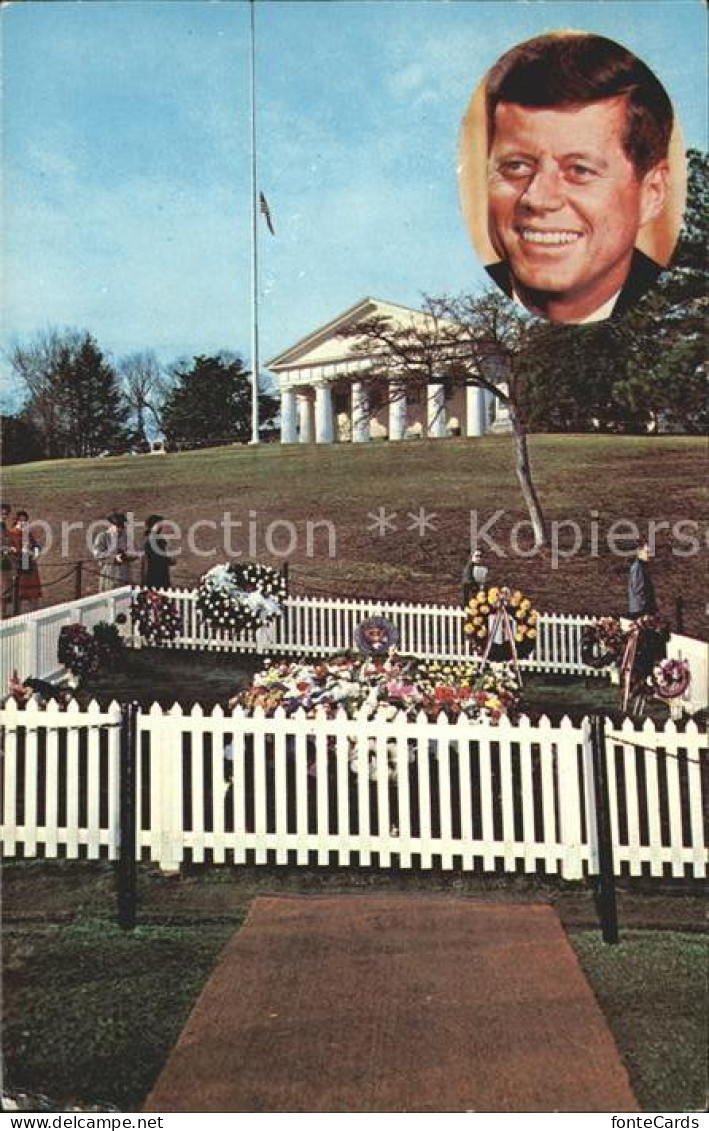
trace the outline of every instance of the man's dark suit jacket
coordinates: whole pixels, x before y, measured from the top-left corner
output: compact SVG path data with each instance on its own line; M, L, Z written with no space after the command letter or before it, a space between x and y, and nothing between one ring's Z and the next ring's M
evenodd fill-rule
M636 248L633 253L630 269L628 275L609 318L615 319L621 316L653 285L663 269L662 266ZM513 294L512 279L509 267L506 262L501 261L484 267L486 271L498 286L511 298Z

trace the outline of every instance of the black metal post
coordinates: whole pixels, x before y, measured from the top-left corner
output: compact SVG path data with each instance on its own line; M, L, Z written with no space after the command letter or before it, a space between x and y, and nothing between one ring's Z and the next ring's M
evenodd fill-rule
M286 586L286 590L288 593L289 585L289 564L286 560L281 567L281 573Z
M684 599L681 594L676 596L675 601L675 617L676 631L679 635L684 633Z
M13 615L16 616L20 615L21 610L20 591L20 576L18 571L14 576L12 589Z
M599 855L599 883L597 897L597 904L600 917L604 942L616 945L619 941L611 823L610 818L610 801L606 759L606 748L604 722L602 715L594 715L591 720L592 763L594 785L596 830Z
M74 598L77 600L82 597L83 577L83 562L78 560L75 564L74 593Z
M139 705L134 702L121 705L119 806L120 822L120 842L117 872L118 925L125 930L134 930L136 923L137 901L137 874L136 851L137 818L136 795L137 757L137 719Z

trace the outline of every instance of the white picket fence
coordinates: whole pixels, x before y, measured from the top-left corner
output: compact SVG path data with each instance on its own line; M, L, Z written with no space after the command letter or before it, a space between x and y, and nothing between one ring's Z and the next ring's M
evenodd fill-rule
M176 638L163 646L170 648L192 648L215 651L291 654L301 656L333 654L356 648L355 630L364 618L375 615L386 617L399 631L399 652L420 658L453 661L474 659L464 632L465 614L460 607L327 597L289 596L285 602L283 615L254 634L235 635L213 628L202 620L196 605L196 590L178 590L164 591L176 604L180 617L180 629ZM607 675L582 663L580 654L582 629L593 621L592 617L568 614L541 614L534 656L522 661L522 666L530 670L590 676Z
M169 590L164 592L176 602L180 618L179 635L163 648L306 656L328 655L355 648L355 629L365 617L381 614L395 625L400 635L399 652L417 657L453 661L474 659L464 633L465 611L455 606L385 602L369 600L288 596L282 617L254 634L234 635L213 630L198 614L195 590ZM141 639L131 632L130 609L133 591L127 586L106 593L95 595L4 620L0 625L0 688L6 688L9 676L16 670L20 678L34 677L49 680L58 678L64 673L56 658L60 628L76 621L90 628L100 621L114 622L121 615L128 619L123 631L129 644L140 645ZM520 663L526 670L589 677L608 677L609 669L598 670L585 665L580 657L583 628L595 619L584 615L545 613L540 616L535 654ZM667 655L690 660L693 679L684 701L685 709L694 714L706 706L709 698L709 653L706 643L686 636L672 635Z
M63 666L57 661L57 649L61 628L72 623L80 623L90 629L101 620L113 624L121 613L129 619L132 590L128 585L114 590L55 605L33 612L5 619L0 626L0 694L4 695L11 675L15 670L21 679L29 677L52 680L64 674Z
M315 715L234 711L162 710L157 704L138 716L137 855L172 871L184 860L262 864L452 869L557 874L568 881L598 872L589 724L527 720L496 725L420 717L415 720ZM1 811L3 851L6 856L117 857L119 842L120 707L22 709L11 702L0 713L4 734ZM707 742L692 721L681 731L672 721L657 729L650 720L637 730L628 719L618 734L607 719L607 755L615 865L617 874L705 878L706 874Z

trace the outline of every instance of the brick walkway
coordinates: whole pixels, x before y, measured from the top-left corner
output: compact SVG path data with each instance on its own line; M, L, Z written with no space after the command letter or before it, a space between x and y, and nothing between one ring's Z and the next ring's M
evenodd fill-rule
M359 895L335 897L260 897L254 901L248 921L227 945L145 1107L152 1112L432 1112L637 1111L637 1105L615 1043L553 908L539 904L502 904L453 898Z

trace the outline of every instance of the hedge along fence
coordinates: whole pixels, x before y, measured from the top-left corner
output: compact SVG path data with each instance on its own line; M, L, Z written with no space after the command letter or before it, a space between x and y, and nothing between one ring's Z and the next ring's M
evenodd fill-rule
M295 714L213 710L208 715L198 705L187 715L178 705L166 712L156 704L137 718L137 779L136 854L172 871L184 861L418 869L431 868L557 874L570 881L599 871L589 723L500 720L499 724L399 716L393 719ZM120 706L58 709L19 708L11 701L0 714L5 731L1 802L3 847L6 856L117 857L119 842ZM692 721L681 731L672 721L657 729L650 720L637 730L628 719L618 733L606 719L606 758L616 874L702 878L706 876L707 743Z

